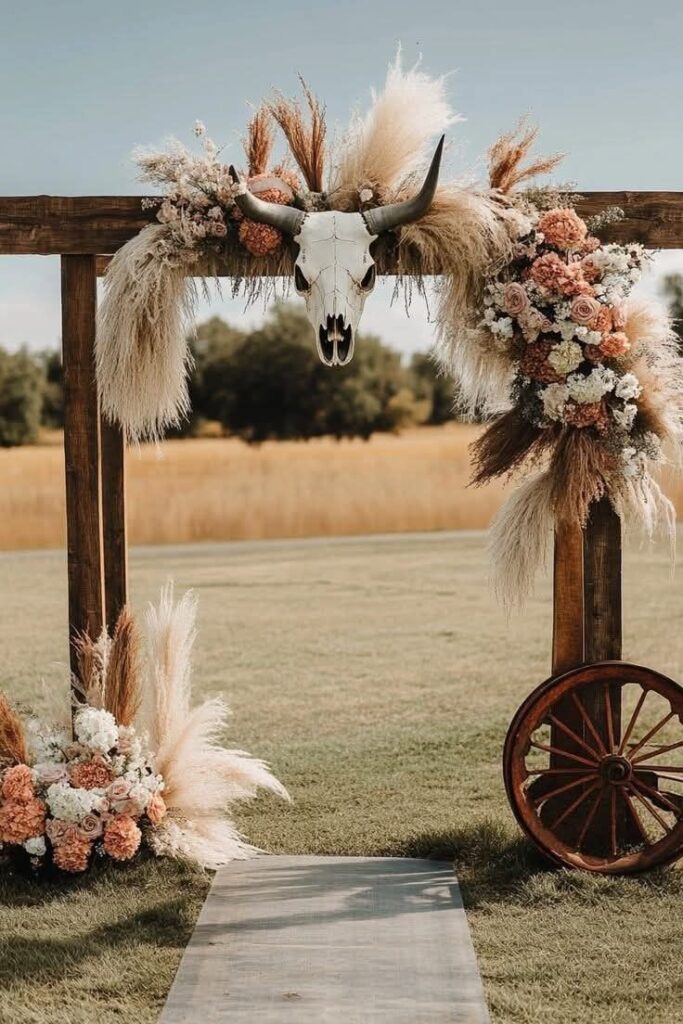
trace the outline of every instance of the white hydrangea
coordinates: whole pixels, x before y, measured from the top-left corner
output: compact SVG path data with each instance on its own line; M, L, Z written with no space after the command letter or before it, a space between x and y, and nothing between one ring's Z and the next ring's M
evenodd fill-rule
M587 331L586 335L582 339L585 344L596 345L600 344L602 340L602 336L601 332L597 331Z
M557 383L553 383L548 385L539 393L543 403L544 413L549 419L561 421L564 409L569 396L569 389L565 384Z
M103 809L105 802L101 794L95 791L75 788L59 783L50 786L47 790L46 801L52 816L68 822L80 822L86 815Z
M70 741L66 732L59 730L51 730L43 728L37 719L30 719L26 724L27 743L32 763L45 762L64 761L63 749Z
M639 397L642 389L636 376L631 373L626 373L617 383L615 389L615 394L620 398L626 401Z
M117 745L119 733L114 717L107 710L88 707L84 707L77 712L74 721L74 729L77 740L83 745L103 753L107 752Z
M548 363L559 373L564 375L568 374L577 369L583 359L583 354L581 346L573 341L565 340L552 348L547 358Z
M614 389L615 376L613 371L605 367L595 367L587 377L580 374L572 374L567 380L570 396L575 402L591 404L600 401L603 395Z
M511 338L514 331L512 318L508 317L502 317L490 322L489 325L491 331L500 337Z
M46 844L43 836L31 838L23 842L23 847L29 855L40 857L44 856L46 852Z
M632 403L626 403L622 410L615 408L612 411L613 417L617 424L625 430L630 431L637 413L637 406Z

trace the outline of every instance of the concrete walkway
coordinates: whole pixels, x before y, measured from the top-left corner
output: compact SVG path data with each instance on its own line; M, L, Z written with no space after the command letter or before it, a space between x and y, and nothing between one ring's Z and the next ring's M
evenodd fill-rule
M486 1024L489 1019L457 881L450 865L426 860L274 856L230 865L217 874L183 958L161 1019L161 1024L349 1024Z

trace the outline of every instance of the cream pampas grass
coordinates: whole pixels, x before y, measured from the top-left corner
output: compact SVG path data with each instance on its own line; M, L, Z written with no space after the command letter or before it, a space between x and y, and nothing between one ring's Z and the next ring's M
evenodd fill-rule
M196 599L188 592L175 604L172 585L168 585L162 592L159 605L150 607L147 617L150 680L146 722L155 754L155 768L165 779L164 799L170 814L151 838L159 852L195 859L205 866L214 868L231 860L249 856L254 850L238 832L228 814L230 803L254 797L260 787L287 799L289 795L264 763L239 750L226 750L219 744L230 712L221 698L215 698L191 707L191 656L196 633Z
M536 574L546 563L555 520L552 498L552 480L549 474L544 472L529 479L516 489L496 516L491 526L489 543L492 560L492 575L495 591L502 604L508 609L522 604L531 591Z
M29 759L25 733L21 720L12 707L4 693L0 690L0 768L4 767L6 763L15 764L27 764Z
M167 428L177 426L189 411L187 372L191 359L186 338L193 322L195 291L193 279L187 276L188 263L174 254L167 225L155 224L145 228L116 253L104 278L105 294L99 311L96 348L96 372L102 412L105 417L120 424L128 440L159 439Z
M453 112L446 97L445 78L434 79L420 70L418 64L404 72L399 51L395 60L389 67L384 88L379 95L373 93L373 104L364 118L355 118L345 136L345 143L338 153L330 184L331 200L342 209L353 208L358 199L358 190L364 187L378 189L384 199L405 184L406 179L420 173L431 157L433 140L462 118Z

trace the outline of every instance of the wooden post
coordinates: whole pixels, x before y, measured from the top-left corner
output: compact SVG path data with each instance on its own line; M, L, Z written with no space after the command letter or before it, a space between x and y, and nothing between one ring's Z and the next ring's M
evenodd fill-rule
M552 674L559 675L582 664L584 659L584 583L583 552L584 544L583 531L578 524L559 522L556 529L554 551L553 608Z
M94 375L94 352L96 309L96 269L94 255L64 255L61 260L62 310L62 334L65 414L64 437L66 492L70 659L72 671L76 669L74 638L79 633L86 632L93 637L99 635L104 621L103 557L100 476L100 438L98 406Z
M120 612L127 602L128 595L127 582L127 545L125 487L125 445L121 428L103 419L100 426L101 432L103 531L104 582L106 623L112 633Z

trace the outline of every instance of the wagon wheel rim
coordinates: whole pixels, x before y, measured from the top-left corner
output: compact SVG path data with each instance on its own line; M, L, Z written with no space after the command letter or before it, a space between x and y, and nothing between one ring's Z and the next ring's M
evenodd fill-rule
M504 763L506 788L514 812L522 828L543 852L558 863L602 873L631 873L671 862L683 853L683 791L668 792L674 784L683 787L683 688L669 678L644 667L621 662L606 662L582 667L546 681L522 704L511 724L505 746ZM617 722L611 707L614 688L634 685L639 695L632 709ZM597 686L603 688L603 721L595 722L580 695ZM558 702L571 700L582 729L573 729L556 715ZM529 766L529 753L540 751L556 762L541 768ZM539 742L534 736L541 726L555 726L554 742ZM619 825L626 820L631 838L626 849L620 841ZM598 822L606 851L592 854ZM652 693L664 712L652 718ZM667 727L676 730L672 743L661 741ZM547 813L550 803L562 798L556 814ZM541 778L540 798L531 785Z

